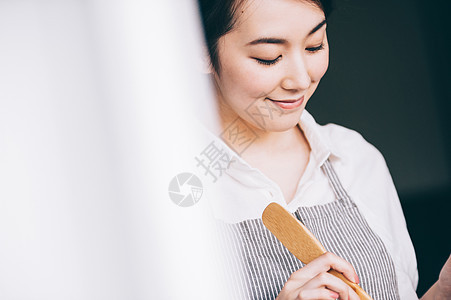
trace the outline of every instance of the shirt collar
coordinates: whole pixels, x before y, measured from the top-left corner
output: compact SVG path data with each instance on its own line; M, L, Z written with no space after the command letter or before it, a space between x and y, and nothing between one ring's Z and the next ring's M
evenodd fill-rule
M312 154L318 164L317 168L318 167L322 166L325 161L330 157L333 157L338 159L342 159L343 157L342 153L334 146L328 134L328 130L326 130L326 126L322 126L317 123L313 117L308 111L304 109L298 124L304 133L307 140L311 148Z

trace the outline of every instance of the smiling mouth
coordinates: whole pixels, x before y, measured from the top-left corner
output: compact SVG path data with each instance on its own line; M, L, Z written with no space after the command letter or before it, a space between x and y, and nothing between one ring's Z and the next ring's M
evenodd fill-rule
M301 106L304 101L304 96L299 97L301 98L295 99L277 100L269 99L271 98L265 98L271 101L278 106L283 109L288 110L295 109Z
M265 98L267 99L275 102L288 103L292 103L302 100L303 96L297 99L280 100L270 99L272 98Z

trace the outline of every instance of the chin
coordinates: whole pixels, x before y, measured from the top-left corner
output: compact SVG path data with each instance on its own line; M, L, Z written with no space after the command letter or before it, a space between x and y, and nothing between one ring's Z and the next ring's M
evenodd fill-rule
M280 123L282 122L276 122L269 124L267 124L266 131L277 132L284 132L289 130L296 126L298 124L299 120L298 120L294 122L286 122Z
M273 119L266 119L264 123L260 122L251 122L255 127L271 132L282 132L287 131L291 129L297 125L299 123L301 114L302 114L302 110L298 111L300 112L293 113L289 115L276 116L275 115Z

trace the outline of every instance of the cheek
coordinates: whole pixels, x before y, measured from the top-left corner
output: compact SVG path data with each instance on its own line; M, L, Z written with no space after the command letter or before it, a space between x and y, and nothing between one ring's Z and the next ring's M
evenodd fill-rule
M248 97L257 98L261 96L271 85L272 76L270 72L264 72L249 59L241 64L229 64L227 69L225 70L224 75L225 82L227 82L227 89Z
M309 61L309 74L311 78L312 82L319 82L326 72L328 68L329 60L329 58L328 51L323 51L323 53L316 55L312 56L310 60Z

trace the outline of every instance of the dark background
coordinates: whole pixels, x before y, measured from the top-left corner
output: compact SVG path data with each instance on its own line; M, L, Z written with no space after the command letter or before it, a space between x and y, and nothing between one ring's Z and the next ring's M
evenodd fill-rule
M422 296L438 278L439 273L451 250L449 217L451 196L451 109L449 86L450 82L450 24L448 20L451 4L445 0L435 1L371 1L344 0L335 2L335 9L328 20L328 35L330 47L330 66L317 91L306 107L320 124L335 123L351 128L361 133L365 139L377 147L384 156L397 188L417 257L419 273L418 295Z

